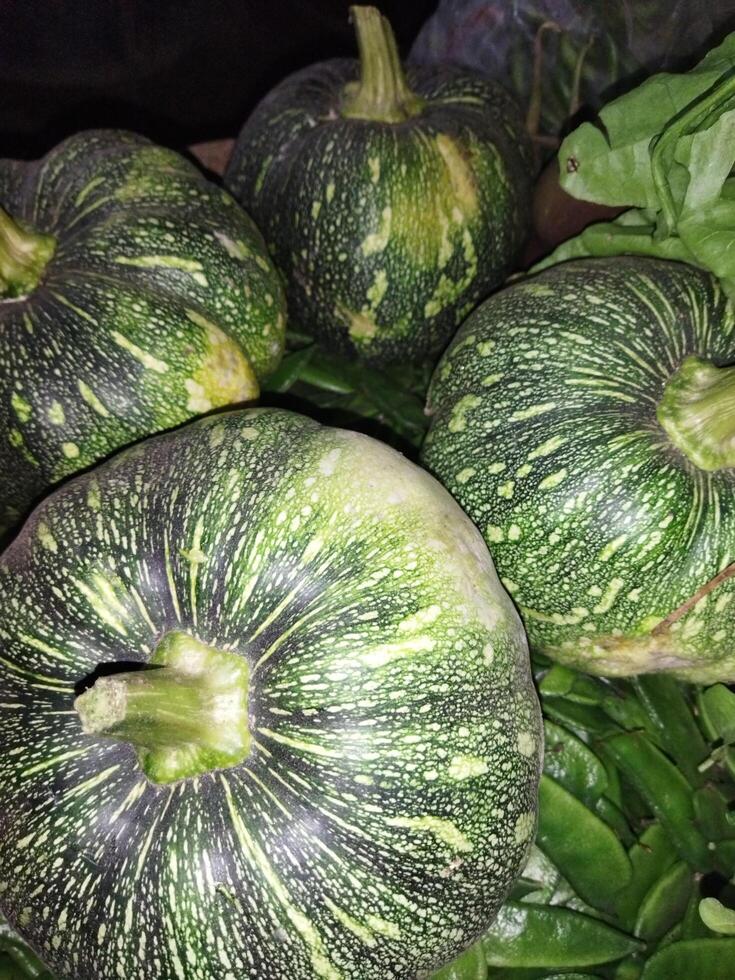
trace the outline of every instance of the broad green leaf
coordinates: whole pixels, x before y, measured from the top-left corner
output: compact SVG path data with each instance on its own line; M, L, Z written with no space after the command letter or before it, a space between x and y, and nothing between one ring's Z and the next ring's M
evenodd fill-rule
M714 932L726 935L735 935L735 910L726 907L714 897L708 897L699 902L699 913L704 924Z
M733 980L733 964L735 964L735 939L696 939L677 942L654 954L646 964L641 980Z
M599 125L584 123L565 139L558 153L562 188L579 199L630 209L613 221L592 225L562 245L533 268L533 272L573 258L633 254L688 262L718 275L727 294L735 300L735 249L731 248L735 231L735 205L732 172L735 162L735 33L731 35L696 66L684 74L660 73L604 107L599 113Z
M651 176L650 144L681 111L706 94L735 64L735 35L731 35L691 71L682 74L662 73L653 76L632 91L607 104L599 113L602 129L587 122L574 130L563 142L558 152L562 187L575 198L609 205L634 206L640 208L659 206L659 197Z
M698 700L699 707L703 725L709 738L713 740L721 740L727 744L735 743L735 694L723 684L715 684L702 692Z
M717 200L723 192L723 187L731 172L732 166L732 146L735 141L735 109L722 114L708 129L682 137L677 143L674 157L689 176L682 197L682 219L688 212L693 214Z
M539 685L540 694L547 696L562 696L578 703L585 704L598 704L609 694L609 687L598 678L594 678L559 664L555 664L544 676Z
M709 784L701 787L694 793L693 800L697 826L708 841L735 840L735 825L729 819L728 801L722 793L715 785Z
M539 792L539 822L537 834L537 846L554 864L580 897L595 908L611 908L616 895L628 882L633 874L629 858L614 832L581 802L548 776L542 776Z
M685 914L689 899L693 877L692 871L685 862L680 861L670 867L653 885L642 901L635 921L634 934L648 942L653 942L660 939L670 930L677 925Z
M698 727L682 686L674 678L662 673L639 676L632 681L640 704L657 734L658 740L671 758L676 762L693 785L700 785L704 779L698 767L708 756L708 747Z
M606 739L599 746L610 754L625 776L646 801L667 832L679 855L699 871L709 871L712 866L712 856L702 835L694 824L695 814L692 799L692 788L679 769L654 745L643 734L636 732L625 732Z
M289 390L295 383L301 379L303 372L317 350L313 344L287 354L283 359L274 373L270 375L263 386L264 390L283 393Z
M494 924L482 939L483 949L489 966L566 968L601 964L616 960L642 948L642 944L634 938L592 917L563 908L507 902L502 908Z
M613 830L623 846L630 847L635 841L635 835L632 830L628 819L623 811L606 794L597 799L592 806L595 813Z
M632 929L636 919L641 903L646 895L655 884L676 861L676 854L671 845L671 841L660 823L653 823L643 833L638 841L632 846L628 852L632 867L632 877L628 885L616 898L615 909L623 924Z
M545 773L588 806L592 806L607 789L608 779L604 765L591 750L579 738L547 719L544 723L545 741L544 766Z

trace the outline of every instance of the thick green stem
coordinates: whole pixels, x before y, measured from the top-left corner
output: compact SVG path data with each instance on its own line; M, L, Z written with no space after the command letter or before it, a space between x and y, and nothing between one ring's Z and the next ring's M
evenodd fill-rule
M345 86L341 110L341 116L389 123L402 122L420 113L423 106L422 100L411 91L404 74L394 34L388 21L375 7L356 6L349 8L356 27L360 56L360 80Z
M40 279L44 269L54 253L57 241L51 236L38 233L21 226L0 207L0 297L15 298L25 295L33 290Z
M162 640L151 659L149 668L102 677L74 702L85 733L129 743L135 747L142 769L153 782L166 783L239 764L248 756L250 745L248 718L249 666L243 657L207 646L184 632L171 632Z
M674 444L701 470L711 471L735 466L735 367L719 367L693 354L685 359L678 370L668 381L657 409L658 420Z

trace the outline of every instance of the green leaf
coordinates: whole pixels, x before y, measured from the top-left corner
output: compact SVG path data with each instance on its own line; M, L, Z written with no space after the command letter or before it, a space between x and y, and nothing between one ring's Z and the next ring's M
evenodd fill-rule
M654 823L647 828L629 852L633 872L631 881L616 899L616 912L625 926L632 929L636 920L640 906L645 896L656 883L676 861L676 855L671 845L671 841L660 823Z
M649 674L634 678L633 685L640 703L656 733L658 739L670 757L675 761L692 784L699 785L704 781L698 767L708 757L708 747L697 725L681 685L672 677L662 674Z
M598 678L594 678L557 663L548 671L539 684L540 694L551 697L564 697L577 703L595 705L601 703L609 692L608 686Z
M483 937L482 943L488 965L493 966L566 968L600 964L617 960L643 947L640 942L595 918L563 908L506 902L502 908L495 923Z
M575 257L638 254L689 262L718 275L727 293L735 299L735 249L730 248L735 232L735 206L731 174L735 161L735 33L691 70L684 74L660 73L601 109L598 124L584 123L565 139L558 153L562 188L578 199L627 208L615 221L589 226L579 235L566 242L533 268L533 272Z
M542 776L539 791L539 821L536 844L546 856L550 858L574 890L585 902L602 909L612 907L616 895L629 881L632 875L632 868L627 854L613 831L581 802L548 776Z
M693 800L697 826L708 841L735 840L735 827L729 818L728 803L720 790L712 784L708 784L697 790L694 794Z
M263 387L264 390L283 393L289 390L302 376L309 362L315 354L316 349L314 345L309 345L286 355L275 372L269 376Z
M704 924L714 932L726 935L735 935L735 910L726 907L715 898L709 897L701 900L699 904L699 914Z
M723 684L717 684L708 688L699 695L698 704L703 725L709 738L713 740L721 740L727 744L735 744L735 694Z
M620 808L605 795L595 801L592 808L597 815L602 820L613 830L624 847L631 847L636 840L627 817Z
M544 768L545 773L588 806L592 806L606 790L608 785L608 777L604 766L594 753L579 738L547 719L544 723L545 741Z
M650 943L660 939L681 920L685 913L688 904L693 878L691 868L684 862L680 861L670 867L654 884L644 898L639 908L633 933Z
M646 964L641 980L733 980L733 965L735 961L735 939L696 939L676 942L656 953Z
M602 737L620 730L604 712L595 707L576 703L562 698L550 698L543 701L544 714L567 727L577 734L583 735L587 734Z
M712 868L712 856L702 835L694 824L695 814L692 799L692 788L679 769L641 733L627 732L609 737L599 746L610 754L625 776L646 801L667 832L674 846L682 858L698 870L707 871Z
M720 46L712 51L692 70L684 74L661 73L648 79L635 89L607 104L599 113L602 131L588 122L577 128L562 143L558 154L562 187L575 198L611 205L628 205L641 208L654 207L660 202L651 177L650 144L681 112L708 92L735 63L735 35L729 35Z

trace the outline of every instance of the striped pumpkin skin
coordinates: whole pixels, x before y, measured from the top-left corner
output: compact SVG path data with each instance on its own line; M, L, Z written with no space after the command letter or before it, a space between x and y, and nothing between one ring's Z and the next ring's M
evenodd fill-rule
M42 490L142 437L175 426L214 407L256 398L259 380L275 368L282 353L286 323L283 289L257 229L228 194L209 182L187 160L136 135L115 131L89 131L68 139L35 164L0 161L0 205L18 222L56 239L56 248L36 288L23 297L0 297L0 528L14 524Z
M213 417L143 443L60 489L36 510L0 564L0 908L62 980L241 980L414 978L456 955L488 925L521 867L533 837L542 734L523 630L479 534L434 478L374 440L276 410L254 409ZM103 663L148 660L157 643L174 629L246 658L251 666L249 710L252 752L244 763L162 786L146 780L130 745L83 734L73 704L74 686Z
M286 281L289 307L299 310L299 323L327 347L372 364L421 360L440 351L468 311L505 278L517 256L529 226L533 166L518 107L495 83L461 71L407 67L409 88L425 103L419 115L398 124L342 117L340 111L343 91L358 75L358 61L334 60L310 67L287 78L264 99L242 128L224 181L257 222Z
M611 675L667 670L686 680L699 681L735 680L735 660L731 639L735 625L735 581L729 567L735 558L735 470L726 468L708 472L696 467L674 446L657 419L657 408L666 384L687 355L697 354L722 366L735 360L734 319L713 277L696 269L656 259L618 258L569 262L511 287L487 301L466 321L437 367L428 395L433 421L421 454L426 465L446 486L484 534L502 580L520 609L532 648L589 672Z

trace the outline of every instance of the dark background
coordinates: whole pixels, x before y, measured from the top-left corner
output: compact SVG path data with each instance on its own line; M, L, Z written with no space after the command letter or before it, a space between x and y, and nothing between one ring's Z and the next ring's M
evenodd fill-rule
M59 140L79 129L98 126L130 128L172 147L235 135L258 100L286 74L320 59L357 54L347 0L57 0L0 0L0 157L32 158L43 154ZM404 55L421 27L437 5L435 0L381 0L380 9L391 21Z

